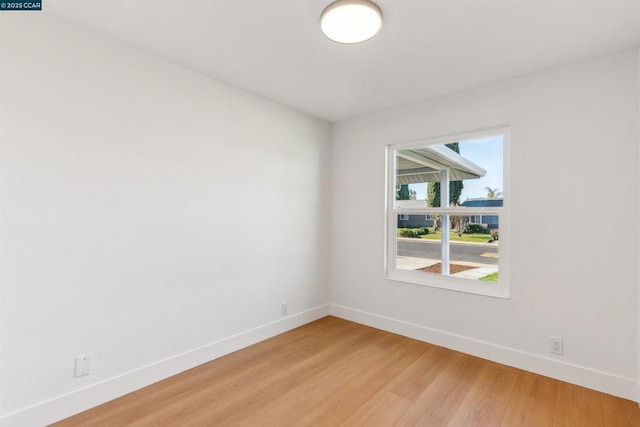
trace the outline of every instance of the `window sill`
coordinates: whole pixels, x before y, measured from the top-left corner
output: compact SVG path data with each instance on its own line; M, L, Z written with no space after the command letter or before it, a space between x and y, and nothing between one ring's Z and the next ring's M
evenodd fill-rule
M502 299L510 299L509 286L504 282L495 283L438 275L406 270L396 270L385 274L385 279L414 285L429 287L470 294Z

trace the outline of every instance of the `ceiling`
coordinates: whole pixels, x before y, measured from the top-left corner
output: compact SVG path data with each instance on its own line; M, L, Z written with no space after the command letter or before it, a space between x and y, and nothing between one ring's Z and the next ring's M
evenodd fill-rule
M384 15L384 28L373 40L357 45L340 45L327 40L318 29L321 11L333 0L87 0L81 1L49 0L44 5L45 12L126 45L329 121L337 121L372 112L391 108L596 57L640 45L640 0L545 0L376 0Z

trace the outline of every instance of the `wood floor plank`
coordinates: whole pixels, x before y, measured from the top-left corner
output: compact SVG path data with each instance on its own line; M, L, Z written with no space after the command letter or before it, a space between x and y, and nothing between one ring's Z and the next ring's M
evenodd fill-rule
M629 427L635 427L640 426L640 413L637 403L602 393L600 393L602 401L604 425L606 426Z
M601 396L595 391L582 388L584 407L584 423L581 425L587 425L591 427L605 427L604 420L604 415Z
M485 361L481 371L474 384L449 423L453 427L478 427L482 426L491 427L499 425L503 417L518 377L518 371L509 367Z
M315 410L319 412L315 425L335 426L339 425L352 415L355 408L362 406L381 390L394 378L421 355L425 350L423 343L408 339L403 339L397 346L390 342L388 347L381 349L381 358L369 365L358 367L357 376L354 381L345 382L331 399L323 399L322 404Z
M369 343L363 343L343 353L331 363L329 368L319 372L310 381L306 381L276 397L265 411L270 416L267 418L257 415L247 420L246 425L275 425L288 414L303 425L316 425L328 411L336 410L336 401L345 396L344 389L357 385L359 381L366 381L366 375L378 373L380 366L398 346L398 340L407 340L399 336L387 337L376 334Z
M181 419L199 419L203 417L213 420L221 424L238 423L248 413L261 411L266 406L270 405L276 396L299 385L304 384L321 376L328 370L335 369L328 365L344 356L346 352L352 352L358 349L358 341L368 342L376 331L370 328L364 328L340 338L334 336L331 342L327 341L310 358L301 353L298 359L287 358L291 366L282 365L282 360L273 361L270 357L264 357L260 363L253 363L259 368L255 371L252 366L245 368L247 375L230 377L231 384L218 380L217 384L210 384L189 398L189 408L183 408L178 412L173 412L154 425L174 425ZM209 398L213 394L221 397L213 402ZM251 407L255 411L247 411L245 405ZM321 337L320 341L329 340L325 337Z
M339 425L342 427L362 426L373 427L384 427L396 425L398 421L406 411L413 403L409 400L385 389L383 389L367 401L345 420Z
M501 424L503 427L520 426L527 427L552 426L553 422L556 400L557 386L558 382L529 372L520 371L506 411Z
M423 393L425 389L439 373L442 368L447 362L448 358L456 353L443 347L429 346L426 352L390 383L389 388L390 391L409 400L414 401Z
M400 419L398 424L405 426L443 426L447 425L458 409L471 387L475 379L478 375L483 362L481 359L459 353L455 353L452 357L447 359L448 362L433 380Z
M584 395L580 387L562 382L558 384L556 410L554 413L554 426L562 426L573 427L582 426L584 422L583 399Z
M462 427L579 426L583 427L610 426L640 426L640 409L636 403L379 330L329 316L154 384L55 424L64 427L125 426L129 427L156 426L341 426L441 426Z

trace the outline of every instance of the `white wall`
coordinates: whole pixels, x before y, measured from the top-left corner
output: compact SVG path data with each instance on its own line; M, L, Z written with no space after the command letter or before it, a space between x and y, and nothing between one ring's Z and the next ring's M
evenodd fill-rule
M637 400L640 406L640 251L639 249L638 270L638 288L637 299L638 303L636 323L637 327L637 354L636 352L638 375L638 387ZM640 147L640 106L638 112L638 146ZM640 222L640 180L638 185L639 197L639 210L638 219ZM638 52L638 74L640 77L640 49ZM640 85L638 85L638 99L640 105ZM639 246L640 244L640 228L639 226L638 234ZM639 156L638 160L640 168L640 148L639 151ZM638 178L640 179L640 173Z
M57 22L41 14L7 14L1 18L1 182L1 403L5 422L43 424L224 353L328 313L329 185L329 124ZM72 378L75 355L92 355L91 376ZM41 416L21 418L21 410L30 406L42 407ZM288 301L292 320L281 321L280 301Z
M566 380L630 398L637 399L638 228L638 123L638 51L630 51L599 59L343 122L335 125L332 154L333 176L332 313L345 317L395 331ZM511 300L505 300L388 281L383 278L385 145L499 126L511 125ZM564 337L564 356L549 354L549 336Z

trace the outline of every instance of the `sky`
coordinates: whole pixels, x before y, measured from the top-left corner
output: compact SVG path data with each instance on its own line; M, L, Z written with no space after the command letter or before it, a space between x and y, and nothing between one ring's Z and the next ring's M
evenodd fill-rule
M498 135L489 137L460 141L459 146L461 155L487 171L486 175L479 179L471 179L462 181L464 186L459 202L463 202L468 198L475 198L486 197L487 193L484 187L498 188L500 192L504 190L503 183L503 135ZM416 200L426 200L427 183L410 184L408 188L416 190Z

